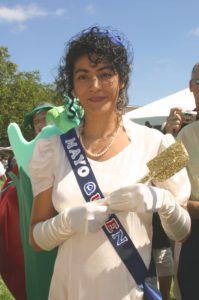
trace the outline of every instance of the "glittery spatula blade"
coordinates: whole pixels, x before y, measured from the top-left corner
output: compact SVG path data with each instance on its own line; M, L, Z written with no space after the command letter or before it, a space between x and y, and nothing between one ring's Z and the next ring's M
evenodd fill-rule
M138 181L140 183L144 183L149 180L154 179L157 181L161 182L166 180L170 178L187 165L189 158L187 151L182 142L177 141L169 147L147 163L148 169L149 169L149 173Z

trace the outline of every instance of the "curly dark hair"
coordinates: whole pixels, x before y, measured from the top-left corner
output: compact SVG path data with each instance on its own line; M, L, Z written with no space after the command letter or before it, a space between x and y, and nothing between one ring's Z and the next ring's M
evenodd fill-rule
M115 30L106 27L92 26L87 29L82 31L77 35L72 38L67 44L65 53L61 60L59 68L58 76L56 80L57 87L57 91L62 95L67 94L73 99L73 73L74 65L78 58L84 55L88 55L89 60L95 65L102 62L106 62L110 63L113 69L117 72L122 83L124 83L124 88L120 91L119 98L117 102L117 110L123 110L128 103L128 98L127 91L129 83L129 79L133 57L133 53L130 45L126 38L120 33Z

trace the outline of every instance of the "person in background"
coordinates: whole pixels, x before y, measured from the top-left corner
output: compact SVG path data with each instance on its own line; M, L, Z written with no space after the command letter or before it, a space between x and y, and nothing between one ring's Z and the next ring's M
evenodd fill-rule
M163 124L163 128L162 128L164 133L170 133L175 136L176 136L181 129L183 127L189 123L189 121L186 121L183 114L182 113L182 109L179 107L175 107L170 110L170 113L165 124ZM199 67L199 62L193 66L193 68L191 74L191 78L189 82L189 88L193 95L195 102L195 108L193 111L197 113L196 119L198 119L199 117ZM195 119L191 117L190 121L191 121Z
M6 169L5 169L3 164L0 159L0 180L5 181L7 179L6 174Z
M189 177L191 184L191 195L190 199L187 204L187 209L191 217L191 233L182 245L180 253L177 276L181 297L182 300L186 299L197 300L198 298L198 289L199 281L198 277L199 263L199 202L199 153L199 120L198 120L181 129L176 139L182 141L186 148L189 154L189 160L187 168ZM199 90L199 85L194 88Z
M14 297L18 300L27 300L26 287L24 257L24 252L22 248L20 228L20 224L19 207L18 198L16 188L13 183L9 175L5 183L2 188L0 206L0 233L1 237L0 242L0 272L3 279L8 288ZM25 126L30 126L36 136L46 124L45 119L46 114L54 105L47 103L41 103L33 108L33 110L25 116ZM9 172L11 172L18 176L18 167L16 161L14 157L10 156L9 163Z
M198 176L199 174L195 171L198 165L196 156L198 144L198 137L196 133L199 129L198 125L198 121L192 125L187 126L189 123L199 119L199 62L193 66L189 83L189 88L193 95L195 102L195 109L192 111L197 113L187 119L184 115L181 108L177 107L172 108L165 124L163 124L163 133L171 133L175 137L183 142L188 151L190 158L188 166L188 174L191 182L192 190L192 194L196 193L197 185L193 185L193 176ZM199 247L198 232L199 226L197 221L198 217L195 217L195 211L197 211L197 204L198 198L194 199L193 197L188 201L187 208L192 220L192 227L191 234L188 240L183 243L181 251L180 250L181 246L177 242L175 246L176 250L175 253L175 265L177 266L178 280L175 278L175 292L178 299L181 299L179 288L182 294L182 299L197 299L198 295L197 288L198 283L197 279L198 261L198 251ZM197 201L192 202L192 198ZM184 129L185 125L188 129ZM180 261L179 258L179 251L180 253ZM178 286L178 281L179 281L179 287Z
M187 167L188 173L190 179L192 190L191 196L189 202L188 200L187 208L190 215L192 224L191 233L189 237L182 245L180 253L177 276L181 299L187 299L189 298L194 300L198 298L198 275L199 261L198 257L199 245L199 207L198 203L199 199L199 162L198 157L199 135L199 122L197 119L196 121L182 129L177 136L177 139L183 142L189 154L190 159ZM199 63L194 65L191 76L190 85L190 90L193 94L195 101L196 106L195 110L199 115Z
M185 168L164 182L160 183L153 180L145 184L138 184L137 181L147 173L146 163L174 142L172 135L165 136L161 132L137 124L125 118L123 112L128 101L127 92L132 61L127 41L121 34L108 28L94 26L83 31L69 41L59 71L58 83L63 92L71 97L78 97L84 110L84 117L81 125L67 135L62 136L62 143L59 134L47 139L40 139L35 146L32 158L29 163L28 170L31 180L34 196L31 219L30 242L33 248L39 251L43 249L48 251L59 246L50 288L49 299L70 300L101 300L105 299L126 300L143 299L143 290L137 285L135 280L125 264L115 250L121 245L120 241L114 248L107 237L113 242L115 230L119 229L124 233L122 243L134 243L138 255L148 270L151 259L152 225L152 215L154 211L158 212L165 231L173 240L183 240L188 234L190 230L190 221L188 213L181 205L185 205L190 194L190 186ZM93 169L94 175L82 187L80 178L87 178L88 174L92 174ZM77 173L73 174L72 163L78 167ZM97 186L95 175L101 190L95 193ZM132 246L125 253L131 253ZM64 148L67 152L67 157Z
M46 115L48 111L54 107L54 105L50 103L46 102L41 102L43 103L38 104L34 107L33 108L31 112L26 114L24 120L24 125L25 127L30 126L33 131L35 136L46 126Z

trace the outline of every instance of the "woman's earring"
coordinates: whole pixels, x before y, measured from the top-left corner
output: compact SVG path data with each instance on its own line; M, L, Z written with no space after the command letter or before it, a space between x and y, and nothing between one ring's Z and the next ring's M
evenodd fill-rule
M126 99L125 91L123 89L121 90L120 91L119 96L116 103L117 111L118 109L119 114L123 114L125 110L126 103L125 99Z

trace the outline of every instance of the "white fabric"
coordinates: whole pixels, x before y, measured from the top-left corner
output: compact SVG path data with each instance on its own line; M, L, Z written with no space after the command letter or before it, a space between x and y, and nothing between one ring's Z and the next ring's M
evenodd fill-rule
M0 176L1 176L5 175L6 171L1 161L0 162Z
M70 208L65 209L56 216L46 221L37 223L34 227L33 233L34 239L40 248L44 250L51 250L55 247L59 245L69 238L75 233L80 233L85 234L97 232L103 226L105 222L108 218L108 211L107 206L100 206L93 202L91 203L86 203L82 205L76 207Z
M188 152L189 156L189 160L187 168L189 177L191 184L191 199L197 201L199 201L199 120L198 120L183 128L179 133L176 139L182 141L186 148Z
M121 300L135 300L143 299L143 292L138 289L134 280L129 273L105 235L101 229L98 233L84 235L78 234L74 234L60 246L55 264L54 273L52 278L49 299L68 300L104 300L108 299ZM90 163L104 196L108 195L112 192L119 188L135 183L148 172L146 163L169 145L175 141L171 135L164 135L157 130L138 125L124 118L123 123L131 142L123 151L111 158L103 162L99 162L89 159ZM53 191L52 200L55 208L59 213L68 207L74 207L85 202L65 154L63 147L58 136L51 137L53 138L39 140L34 151L33 156L28 168L35 196L53 185ZM147 267L149 266L151 255L152 225L152 213L139 214L135 212L122 212L117 214L118 217L133 241ZM168 190L175 196L178 203L185 205L190 193L190 186L187 177L186 170L183 170L163 183L157 185Z
M141 214L151 212L158 212L164 229L165 231L171 239L179 241L183 240L188 234L190 232L191 222L188 212L177 203L176 204L175 197L170 193L172 192L166 190L144 184L134 184L117 190L113 192L104 199L97 201L103 204L107 203L110 209L114 213L127 211L133 211Z
M178 241L182 241L187 237L190 232L191 228L191 221L189 213L177 203L176 202L175 206L172 211L168 211L164 213L159 213L160 219L165 232L169 236L171 240Z

